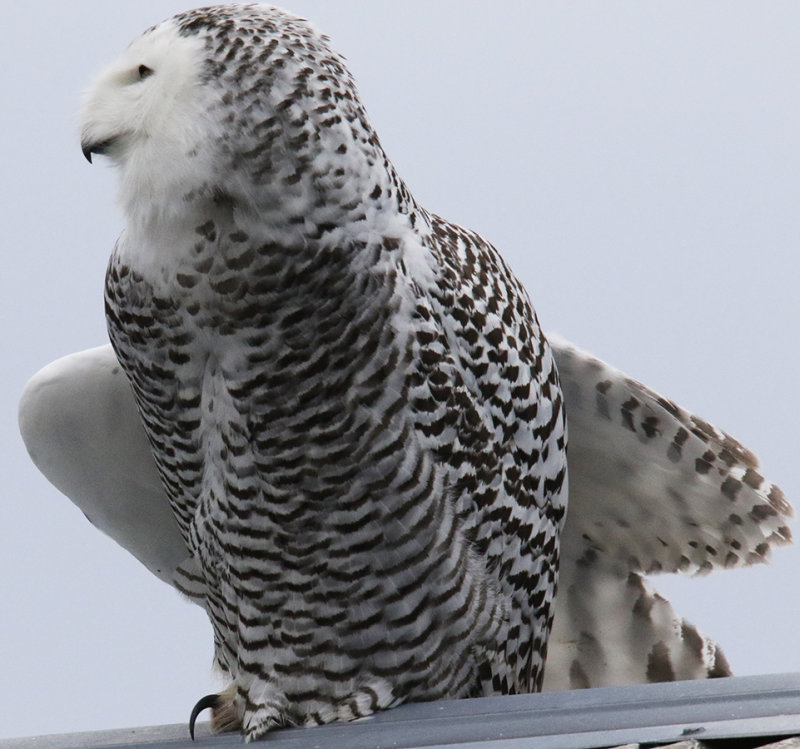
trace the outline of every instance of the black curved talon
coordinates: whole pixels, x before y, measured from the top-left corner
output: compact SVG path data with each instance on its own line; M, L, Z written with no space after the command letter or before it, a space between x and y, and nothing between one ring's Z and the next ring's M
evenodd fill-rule
M221 699L219 694L210 694L203 697L197 702L193 708L190 716L189 727L190 735L193 742L195 740L194 731L195 723L197 718L202 711L209 708L213 709L219 705Z

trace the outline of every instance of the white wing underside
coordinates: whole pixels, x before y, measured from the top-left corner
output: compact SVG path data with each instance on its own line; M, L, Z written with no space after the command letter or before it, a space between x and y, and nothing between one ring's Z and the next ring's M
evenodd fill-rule
M676 615L669 603L653 591L644 574L659 572L700 572L764 561L773 545L790 542L786 522L792 511L779 489L756 473L757 459L733 439L622 374L554 336L549 336L561 377L568 417L570 490L568 519L562 536L561 568L554 627L547 657L545 689L563 689L727 675L729 669L717 646ZM28 382L20 403L20 429L31 458L48 480L73 501L93 524L132 554L156 576L197 600L202 600L202 587L162 489L128 383L108 345L60 358L40 371Z

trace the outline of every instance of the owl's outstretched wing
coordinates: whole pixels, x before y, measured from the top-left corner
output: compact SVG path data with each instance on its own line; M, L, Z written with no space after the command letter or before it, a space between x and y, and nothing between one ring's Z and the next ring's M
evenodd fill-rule
M549 336L561 375L570 430L570 510L572 530L568 542L573 547L570 554L589 563L611 567L622 573L703 572L720 567L737 567L764 560L772 545L790 542L791 536L786 524L792 511L781 490L758 473L758 459L735 439L629 377L551 334Z
M704 573L720 567L736 567L765 561L772 547L791 542L787 523L793 512L780 489L757 473L758 461L752 453L727 434L609 366L550 333L550 342L559 368L568 416L570 489L567 524L562 537L562 556L557 611L548 653L545 689L572 688L729 675L730 670L719 648L674 612L668 601L656 593L643 575L664 572Z
M37 372L26 385L19 404L19 426L25 444L34 463L50 482L73 502L92 524L128 551L161 580L174 585L180 576L176 570L189 559L189 552L182 538L158 476L152 454L126 377L109 344L58 359Z
M771 546L788 543L791 537L786 524L792 511L779 489L758 475L756 458L735 440L612 368L550 334L565 396L570 436L570 507L562 537L560 585L547 661L545 689L570 688L723 675L729 670L718 648L675 614L668 602L653 591L642 575L652 572L694 572L765 561ZM32 460L47 478L76 504L93 524L141 561L155 575L202 602L202 591L193 581L193 564L162 490L127 380L108 345L62 358L37 373L27 385L20 403L20 429Z

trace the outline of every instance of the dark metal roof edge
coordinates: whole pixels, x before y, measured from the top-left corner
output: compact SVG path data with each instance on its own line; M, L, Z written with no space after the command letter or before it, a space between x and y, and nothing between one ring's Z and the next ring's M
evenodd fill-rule
M460 747L479 749L594 749L631 743L666 743L694 738L699 740L800 735L800 673L616 687L527 695L409 704L359 722L308 729L288 729L272 732L269 737L270 749L373 749L380 747L399 749L456 749ZM0 740L0 749L52 749L136 747L181 749L225 747L241 743L239 735L209 736L207 724L200 726L199 741L191 744L185 723L178 725Z

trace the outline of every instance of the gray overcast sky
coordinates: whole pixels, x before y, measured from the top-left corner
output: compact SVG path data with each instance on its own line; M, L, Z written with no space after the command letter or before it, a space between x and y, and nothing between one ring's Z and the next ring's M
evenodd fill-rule
M314 21L347 56L384 148L423 205L482 234L498 247L525 283L546 329L553 329L734 435L759 455L766 473L800 506L796 432L799 316L800 242L800 3L704 0L573 2L447 0L361 1L287 0L287 8ZM97 71L145 28L187 5L151 0L123 3L73 1L14 3L0 55L2 173L0 179L4 272L0 279L5 365L2 369L0 434L6 491L0 500L0 599L5 602L0 624L0 737L183 721L197 698L218 686L211 676L211 633L202 611L185 602L89 524L34 468L24 451L16 426L16 401L27 377L58 356L106 342L101 287L107 258L123 220L114 203L114 174L101 164L89 167L80 154L77 131L80 94ZM779 550L771 567L722 573L700 580L655 580L679 611L721 642L738 674L800 670L800 550Z

